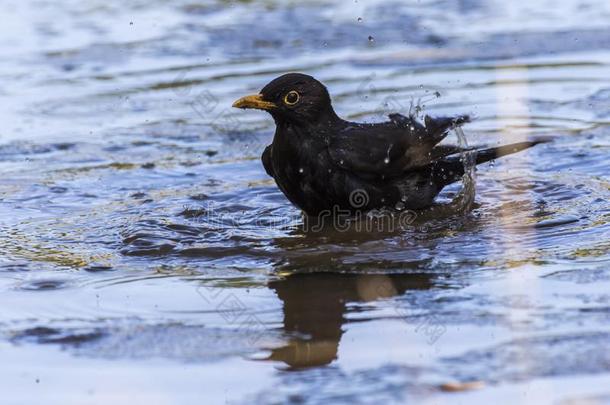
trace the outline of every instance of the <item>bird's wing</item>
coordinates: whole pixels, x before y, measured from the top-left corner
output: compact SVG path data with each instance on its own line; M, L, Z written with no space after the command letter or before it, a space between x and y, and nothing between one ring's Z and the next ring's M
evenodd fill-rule
M456 147L434 147L446 137L449 129L468 121L468 117L440 118L433 118L426 116L423 124L412 117L408 117L398 114L390 114L390 122L378 124L349 124L332 136L328 146L329 154L335 165L358 174L364 177L390 177L399 176L408 170L425 166L434 160L461 151Z

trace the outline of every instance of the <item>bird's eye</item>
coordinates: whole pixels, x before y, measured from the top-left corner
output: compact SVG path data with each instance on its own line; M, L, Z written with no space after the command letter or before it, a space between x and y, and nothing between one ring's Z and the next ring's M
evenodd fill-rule
M288 105L294 105L299 101L300 97L299 93L296 91L289 91L284 98L284 102Z

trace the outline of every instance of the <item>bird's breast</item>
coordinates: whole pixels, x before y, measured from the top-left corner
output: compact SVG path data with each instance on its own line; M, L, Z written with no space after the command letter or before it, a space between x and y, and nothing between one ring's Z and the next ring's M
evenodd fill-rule
M322 204L326 196L325 189L325 172L328 176L329 166L324 160L325 145L307 139L293 140L275 136L273 146L272 162L275 181L281 190L291 202L307 212L315 211L318 206Z

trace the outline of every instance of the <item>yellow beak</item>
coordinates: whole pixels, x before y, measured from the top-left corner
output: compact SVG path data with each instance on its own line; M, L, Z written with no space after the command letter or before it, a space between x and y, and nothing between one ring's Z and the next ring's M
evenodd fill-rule
M243 97L239 99L233 103L232 107L244 109L251 109L270 110L276 107L276 104L272 103L273 102L263 101L261 93L256 95L251 95Z

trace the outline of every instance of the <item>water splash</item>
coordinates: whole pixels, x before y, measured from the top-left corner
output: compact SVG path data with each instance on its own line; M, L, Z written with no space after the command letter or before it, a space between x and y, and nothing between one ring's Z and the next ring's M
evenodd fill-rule
M458 126L455 126L454 131L458 139L458 145L464 150L461 154L461 158L460 159L464 166L464 174L462 178L462 188L459 193L455 196L450 205L454 206L458 212L465 213L471 210L475 201L476 189L476 150L467 150L469 146L468 141L462 128Z
M476 191L476 150L468 150L469 146L467 138L461 127L455 126L454 131L458 139L458 145L463 151L460 155L460 160L464 167L464 174L462 177L462 188L449 203L435 205L429 209L421 213L422 218L436 218L460 214L464 214L472 210L475 201Z

